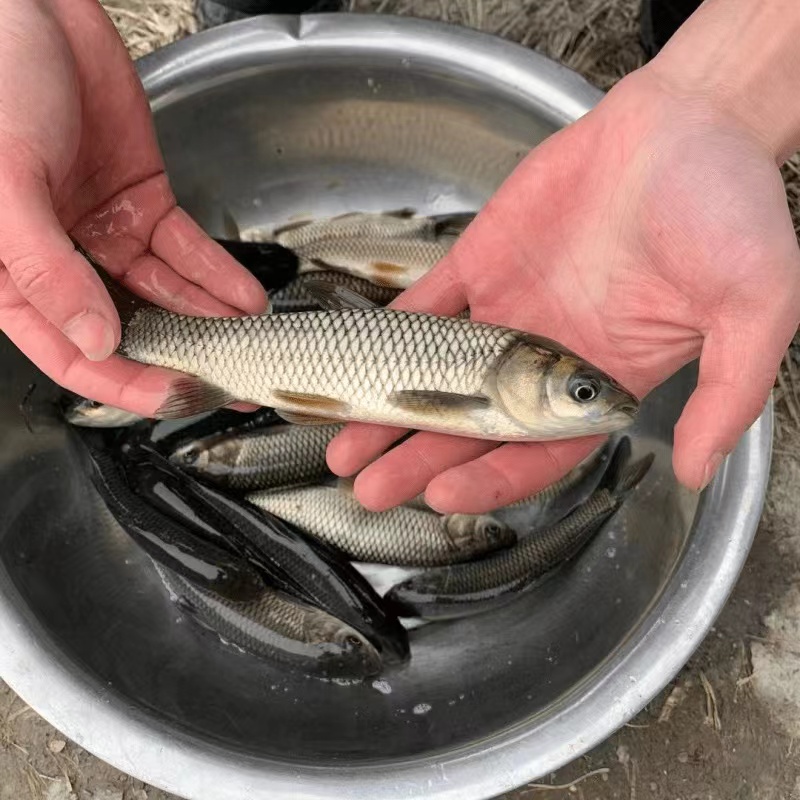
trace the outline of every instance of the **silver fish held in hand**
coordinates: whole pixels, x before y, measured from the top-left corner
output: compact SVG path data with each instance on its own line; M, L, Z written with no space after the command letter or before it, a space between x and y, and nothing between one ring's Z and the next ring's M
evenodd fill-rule
M159 418L180 418L241 401L272 407L288 421L310 424L357 421L499 441L538 441L612 432L630 426L640 407L637 398L607 374L555 342L520 330L468 320L379 308L215 318L178 315L156 307L131 294L82 251L99 272L119 312L123 333L117 353L137 362L180 370L186 377L176 379L170 395L154 415Z

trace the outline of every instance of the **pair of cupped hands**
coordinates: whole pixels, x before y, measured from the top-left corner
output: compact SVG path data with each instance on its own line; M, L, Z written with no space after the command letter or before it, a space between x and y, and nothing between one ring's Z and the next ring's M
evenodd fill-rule
M473 319L524 329L554 339L601 368L641 398L690 361L700 357L699 381L674 430L673 466L679 482L696 491L705 487L740 437L761 413L800 315L800 256L778 167L780 156L738 119L708 105L650 63L619 82L588 115L546 139L521 162L442 261L391 305L396 308L450 315L469 305ZM141 296L178 313L217 315L263 312L267 300L260 285L175 204L155 137L149 107L133 66L113 26L94 0L17 3L1 0L0 74L10 76L0 91L0 328L49 378L77 393L148 417L162 404L177 376L168 370L136 364L113 354L121 336L117 313L99 278L75 250L69 236L82 243L109 272ZM368 509L384 510L424 491L431 506L443 512L479 513L516 500L559 479L603 440L597 436L547 443L497 443L420 431L379 458L405 431L353 422L329 445L329 466L340 475L356 475L355 495Z

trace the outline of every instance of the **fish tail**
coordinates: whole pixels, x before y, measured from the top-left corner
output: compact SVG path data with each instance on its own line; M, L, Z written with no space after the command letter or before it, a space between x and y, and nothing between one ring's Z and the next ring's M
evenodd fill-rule
M111 276L74 238L73 243L78 253L82 255L99 276L110 296L119 316L123 333L137 312L145 308L151 308L152 304L134 294Z

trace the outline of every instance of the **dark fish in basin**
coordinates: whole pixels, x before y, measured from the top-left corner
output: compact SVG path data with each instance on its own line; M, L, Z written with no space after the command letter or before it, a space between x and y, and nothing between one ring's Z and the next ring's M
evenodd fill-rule
M194 480L144 442L121 447L121 458L127 480L154 508L177 519L200 535L213 536L227 542L233 552L245 556L267 585L326 612L362 633L390 660L404 660L409 652L407 635L397 616L389 610L364 577L340 554L282 520L247 504L217 488Z
M554 526L525 538L512 548L478 561L427 571L397 585L388 592L386 598L402 615L420 617L424 619L449 619L479 613L511 600L521 591L528 589L565 562L575 557L619 508L627 496L641 481L651 466L654 456L650 454L620 472L613 464L609 471L609 483L602 483L586 502Z
M302 274L284 288L270 294L273 311L277 313L318 310L323 307L308 288L308 284L321 280L329 284L346 287L369 300L377 307L385 306L398 297L402 290L395 288L382 286L360 277L343 272L329 270L309 272Z
M178 602L195 621L217 634L222 640L254 655L280 661L328 677L356 679L376 675L381 671L382 659L371 643L359 632L323 611L265 587L256 598L245 601L232 601L198 587L173 572L157 565L157 569L169 591L177 598Z
M221 542L214 542L208 537L198 536L194 529L184 525L150 505L131 488L119 463L102 441L90 436L79 437L88 461L91 480L108 510L127 534L155 561L162 564L197 585L232 600L248 600L256 597L263 587L263 583L257 571L247 560L233 552Z
M229 254L250 271L268 293L278 290L288 285L298 274L299 261L298 256L288 249L276 243L242 241L220 238L216 240Z

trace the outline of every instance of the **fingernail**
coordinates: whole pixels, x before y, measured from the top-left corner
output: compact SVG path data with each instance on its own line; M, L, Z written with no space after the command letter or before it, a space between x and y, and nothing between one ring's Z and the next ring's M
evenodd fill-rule
M702 484L701 484L700 489L701 491L705 489L714 477L724 459L724 454L719 452L712 454L705 467Z
M93 361L101 361L109 357L114 352L114 334L111 326L105 318L94 312L87 312L74 318L64 326L63 332L83 353L87 358Z

